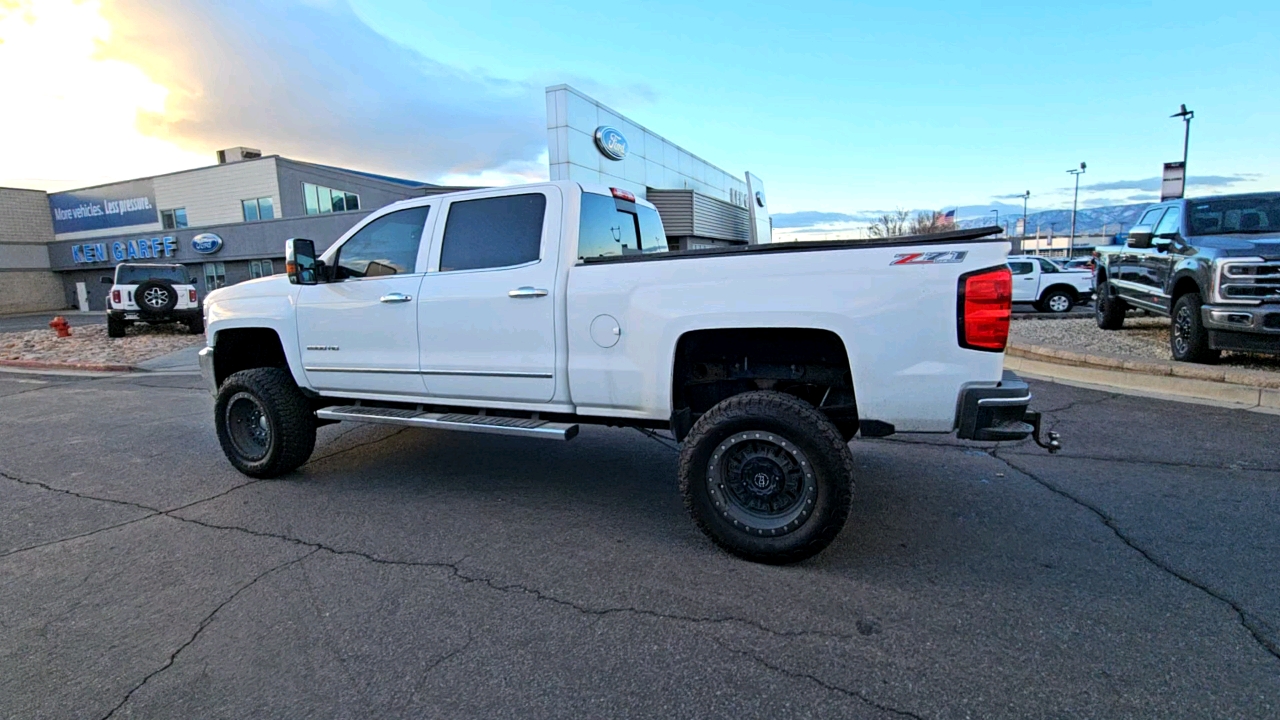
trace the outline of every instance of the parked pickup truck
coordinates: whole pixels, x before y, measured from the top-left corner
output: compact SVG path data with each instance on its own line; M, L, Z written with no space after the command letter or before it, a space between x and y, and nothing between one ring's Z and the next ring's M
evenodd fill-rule
M1064 313L1069 311L1077 304L1088 301L1093 296L1094 282L1092 271L1082 269L1069 269L1061 266L1048 259L1032 255L1018 255L1007 258L1013 277L1013 302L1031 302L1042 312Z
M1100 253L1096 270L1099 301L1096 306L1097 327L1113 331L1123 326L1126 310L1134 308L1171 317L1170 344L1174 360L1203 363L1216 362L1222 350L1280 353L1280 193L1273 192L1174 200L1151 206L1130 231L1125 247Z
M238 470L253 477L275 477L301 466L313 451L317 423L352 421L569 440L583 423L670 431L680 443L680 489L694 521L719 545L740 556L764 562L791 562L821 551L842 528L849 510L854 466L847 440L904 431L946 433L982 440L1039 439L1039 415L1028 412L1029 386L1002 368L1012 300L1006 243L991 228L872 243L796 243L671 252L656 208L623 190L556 182L518 187L470 191L406 200L376 211L317 257L313 241L295 238L286 243L286 274L213 291L206 300L208 346L199 353L203 371L215 396L215 426L224 453Z

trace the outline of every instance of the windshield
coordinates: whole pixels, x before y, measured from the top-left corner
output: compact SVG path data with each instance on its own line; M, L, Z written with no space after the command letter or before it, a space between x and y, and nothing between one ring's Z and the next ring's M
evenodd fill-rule
M654 209L630 202L592 193L583 193L578 248L578 258L599 257L666 252L668 248L666 237L658 213Z
M175 266L155 266L121 265L117 268L116 285L137 285L147 280L154 279L164 280L174 284L189 284L189 276L185 267L179 265Z
M1231 197L1217 199L1188 201L1187 206L1189 214L1188 225L1189 234L1193 236L1232 233L1267 233L1280 232L1280 194L1263 196Z

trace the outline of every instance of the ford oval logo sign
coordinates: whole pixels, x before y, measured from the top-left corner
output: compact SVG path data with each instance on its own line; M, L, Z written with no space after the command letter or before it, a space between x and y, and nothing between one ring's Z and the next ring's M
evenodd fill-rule
M616 129L609 126L601 126L596 129L594 136L595 142L601 153L612 160L619 161L626 156L628 148L626 138Z
M213 233L202 233L193 237L191 241L192 248L198 253L205 254L211 254L220 250L223 244L223 240L217 235Z

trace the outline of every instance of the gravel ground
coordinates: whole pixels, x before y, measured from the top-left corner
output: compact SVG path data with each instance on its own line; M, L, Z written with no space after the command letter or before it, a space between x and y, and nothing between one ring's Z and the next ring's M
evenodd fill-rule
M1160 317L1128 317L1122 330L1106 331L1099 329L1093 319L1066 319L1051 321L1020 321L1015 315L1011 328L1011 339L1019 343L1055 346L1077 351L1165 360L1172 360L1169 344L1169 319ZM1280 357L1240 353L1224 352L1221 364L1252 369L1280 371Z
M190 335L184 325L135 325L129 328L125 338L107 338L105 325L81 325L72 327L72 338L58 338L52 329L0 333L0 359L51 362L130 365L204 342L204 335Z

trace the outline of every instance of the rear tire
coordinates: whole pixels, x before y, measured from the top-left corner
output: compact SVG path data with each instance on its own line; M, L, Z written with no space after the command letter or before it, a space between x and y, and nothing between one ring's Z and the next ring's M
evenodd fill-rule
M257 478L274 478L293 471L307 461L315 446L316 420L307 399L301 392L288 371L278 368L256 368L235 373L225 380L219 389L215 403L215 420L218 438L225 455L234 467L245 475Z
M1057 289L1048 292L1039 300L1038 307L1042 312L1063 313L1070 311L1075 306L1075 298L1069 291Z
M187 321L186 325L190 334L203 334L205 330L202 316Z
M109 338L121 338L125 336L127 326L123 318L119 318L109 314L107 317L107 334Z
M750 561L783 565L809 558L828 546L844 526L850 507L853 488L853 459L847 444L834 424L813 406L794 396L770 391L744 393L722 401L696 421L680 452L679 485L688 511L700 529L721 548Z
M1170 328L1170 345L1173 359L1177 361L1208 364L1217 362L1220 357L1220 351L1209 347L1207 330L1203 326L1201 315L1202 300L1199 293L1189 293L1180 297L1175 304L1172 314Z
M1126 305L1122 299L1112 296L1109 287L1109 283L1105 280L1097 285L1095 304L1095 318L1098 328L1106 330L1122 329L1125 318Z

